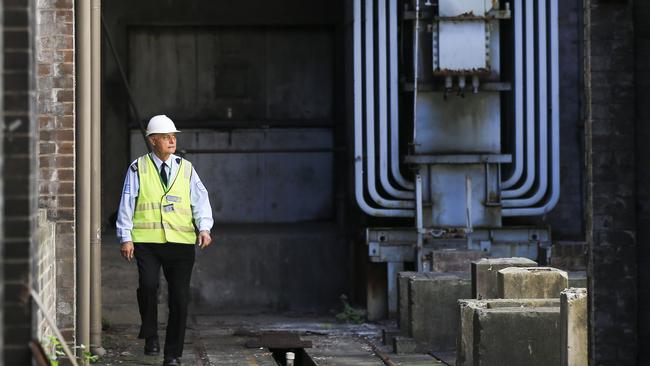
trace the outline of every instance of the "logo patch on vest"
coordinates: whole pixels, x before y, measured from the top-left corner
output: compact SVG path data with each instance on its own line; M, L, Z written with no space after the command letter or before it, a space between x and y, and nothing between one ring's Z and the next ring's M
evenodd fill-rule
M168 195L167 194L166 199L169 202L175 202L177 203L182 201L181 197L178 196Z

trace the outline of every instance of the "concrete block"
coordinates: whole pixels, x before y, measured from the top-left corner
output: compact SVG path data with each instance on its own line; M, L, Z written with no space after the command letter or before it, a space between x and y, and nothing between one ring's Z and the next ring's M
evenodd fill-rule
M393 338L394 353L399 354L408 354L417 352L417 345L414 339L409 337L403 336L397 336Z
M529 307L560 307L560 299L492 299L488 300L466 299L462 299L458 301L459 307L459 333L457 337L456 366L474 366L473 358L474 336L474 316L477 309L492 309L514 307L514 308Z
M498 298L516 299L547 298L559 298L561 292L568 287L568 276L566 272L552 267L512 267L502 269L497 272Z
M398 279L397 283L398 289L398 316L397 314L398 325L400 329L402 334L410 334L410 325L409 321L410 315L410 309L409 280L415 276L417 276L417 272L400 272L398 275Z
M588 282L586 271L570 271L572 272L568 272L569 281L568 286L570 288L587 288L588 286L587 280Z
M471 269L471 263L480 259L487 255L483 251L471 250L442 249L444 250L434 250L432 253L432 272L469 272Z
M560 297L561 305L560 309L561 313L561 331L562 345L561 356L562 366L588 366L588 300L586 288L569 288L562 292Z
M476 309L474 316L473 362L475 366L493 366L516 365L537 366L560 365L560 357L558 350L561 346L560 327L560 307L506 307L500 308Z
M428 273L421 273L410 279L410 315L409 322L410 334L421 348L426 350L443 351L453 350L455 345L459 315L457 308L458 299L468 298L471 291L469 273L447 273L432 272Z
M537 266L536 262L527 258L514 257L512 258L485 258L471 263L472 293L472 298L481 299L490 299L497 298L497 271L510 267L532 267Z
M394 344L394 338L397 336L401 335L401 334L400 330L386 329L382 329L382 343L385 345L390 345Z

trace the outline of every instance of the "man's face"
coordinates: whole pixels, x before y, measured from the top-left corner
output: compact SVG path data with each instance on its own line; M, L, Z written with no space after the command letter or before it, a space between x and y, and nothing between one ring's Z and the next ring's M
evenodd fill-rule
M176 149L176 137L175 133L169 133L165 134L155 134L151 135L151 140L152 146L155 152L160 155L171 154L175 153Z

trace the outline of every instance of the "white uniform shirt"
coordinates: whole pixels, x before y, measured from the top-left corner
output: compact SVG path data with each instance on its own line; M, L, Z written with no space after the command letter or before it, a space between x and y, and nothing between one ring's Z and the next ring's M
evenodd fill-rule
M130 166L125 179L116 222L117 236L120 243L132 241L131 232L133 225L133 217L136 200L139 190L139 178L137 170L130 168L137 162L137 158ZM209 231L213 225L212 211L209 200L208 193L193 167L190 182L190 190L191 206L194 220L196 225L200 231ZM178 173L180 158L172 154L165 162L169 185L173 182ZM154 153L150 153L159 175L162 162Z

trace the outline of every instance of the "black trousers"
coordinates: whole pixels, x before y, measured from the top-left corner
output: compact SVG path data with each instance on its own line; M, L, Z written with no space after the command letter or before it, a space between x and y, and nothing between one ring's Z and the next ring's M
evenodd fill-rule
M157 318L157 306L160 267L162 267L164 275L168 284L168 300L169 314L163 354L168 357L181 357L183 352L189 298L190 280L195 258L195 245L170 243L163 244L155 243L135 243L134 255L137 261L139 276L139 287L137 291L138 304L142 322L138 338L157 336L158 325Z

